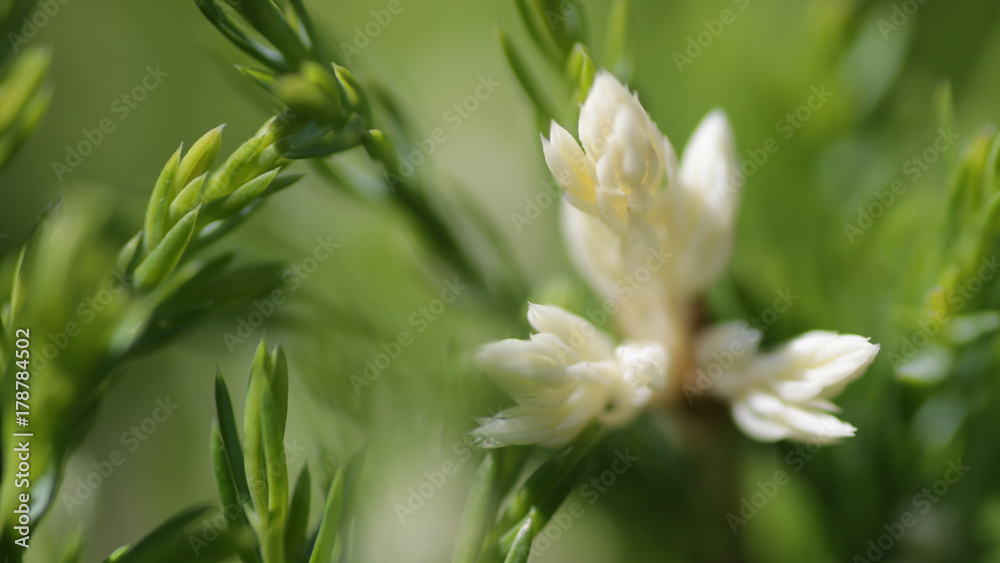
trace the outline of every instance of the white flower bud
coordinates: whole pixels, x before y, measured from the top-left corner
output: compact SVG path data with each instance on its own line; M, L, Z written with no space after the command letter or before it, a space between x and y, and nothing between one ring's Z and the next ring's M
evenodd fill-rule
M813 331L802 335L772 352L755 353L760 334L742 323L727 323L703 333L696 358L702 372L721 374L713 382L709 392L730 402L735 422L746 434L763 441L786 439L832 443L843 437L853 436L856 429L832 415L838 408L828 400L839 394L847 384L863 374L880 349L863 337L823 331Z
M570 217L573 234L566 239L575 261L588 279L613 276L618 271L595 276L594 266L630 266L629 261L587 257L587 252L605 252L611 246L600 239L615 237L624 243L617 250L622 255L664 245L674 257L658 274L678 299L692 299L725 269L731 250L737 198L733 136L724 114L718 110L707 115L692 136L680 166L671 143L661 133L634 95L610 73L600 72L581 110L578 132L583 148L560 125L552 123L549 140L542 139L546 162L573 207L599 220L591 221Z
M735 214L738 201L738 186L734 185L735 153L732 131L723 112L714 110L704 118L687 144L680 165L679 180L664 193L661 205L663 215L659 218L665 226L667 243L676 256L673 275L678 291L691 295L701 291L721 274L729 259L734 233Z
M474 431L488 448L516 444L538 444L549 447L561 447L569 443L594 419L610 426L622 425L633 419L648 402L652 394L649 386L664 386L668 361L666 353L659 344L645 343L626 344L615 349L610 338L584 319L553 306L530 305L528 319L537 332L527 340L506 340L484 346L476 356L476 364L497 382L519 405L501 412L494 417L479 420L481 426Z

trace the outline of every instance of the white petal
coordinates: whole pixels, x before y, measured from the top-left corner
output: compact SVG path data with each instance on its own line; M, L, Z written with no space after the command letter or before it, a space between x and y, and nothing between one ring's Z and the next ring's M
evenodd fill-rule
M854 335L844 335L823 331L812 331L797 338L761 360L754 367L754 371L772 378L774 390L782 397L791 401L805 401L818 398L829 398L838 395L846 385L864 373L877 354L879 346L870 343L867 338Z
M729 192L727 183L731 172L735 165L735 150L732 130L723 111L716 110L711 112L701 121L686 146L681 160L680 171L681 182L695 190L709 209L721 213L730 213L735 206L733 194Z
M764 441L774 441L787 438L802 442L833 443L844 437L853 436L856 430L853 426L841 421L834 416L821 411L783 402L778 398L767 393L751 392L743 399L732 406L734 419L744 432L757 439Z
M597 383L606 386L614 383L621 378L622 370L621 364L611 359L599 362L581 362L568 367L566 373L578 381Z
M609 336L599 330L588 321L561 308L554 306L529 304L528 319L531 325L541 333L548 333L554 335L576 352L580 359L587 361L598 361L611 357L613 353L613 343Z
M546 162L553 176L564 190L573 196L573 200L591 204L596 200L594 180L589 160L577 143L567 131L553 121L551 125L549 140L542 137L543 152Z
M496 417L479 420L481 426L472 432L473 435L484 439L483 447L501 447L511 445L524 445L540 443L552 439L555 428L566 414L560 409L553 409L542 411L532 412L522 407L517 407L500 412Z
M641 107L625 86L610 73L606 71L600 71L596 75L587 98L582 106L579 121L579 133L580 139L589 157L595 160L602 158L607 147L607 138L613 134L614 122L617 111L622 105L635 104L641 112Z
M503 382L514 380L534 383L543 387L556 387L567 384L570 379L565 373L565 364L558 350L543 342L508 339L503 341L492 343L481 347L475 358L476 365L496 380Z
M744 433L760 441L771 442L789 437L791 433L788 428L768 418L753 410L747 402L741 401L732 405L732 413L734 420Z
M857 335L844 335L823 331L812 331L797 338L773 352L754 356L716 381L712 391L734 402L733 415L738 425L748 434L756 438L769 441L786 438L804 442L827 444L855 434L856 428L831 414L840 410L827 399L838 394L846 384L860 376L874 359L880 347ZM719 345L712 343L719 337L711 334L703 339L700 354ZM714 329L721 333L732 328Z
M735 160L731 132L722 112L713 112L703 120L687 145L680 166L679 181L669 186L663 196L659 214L667 225L671 250L677 253L676 274L678 288L689 295L699 292L720 275L728 261L732 245L737 198L729 188Z
M577 269L597 293L604 299L612 299L615 295L614 287L625 275L621 246L621 239L599 219L585 213L569 203L564 203L561 210L563 235L569 254Z

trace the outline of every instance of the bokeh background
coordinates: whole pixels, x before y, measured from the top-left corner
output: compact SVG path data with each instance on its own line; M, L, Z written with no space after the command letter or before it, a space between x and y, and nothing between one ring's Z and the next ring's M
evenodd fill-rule
M781 147L746 180L732 267L709 298L715 316L748 318L768 308L778 290L789 288L801 298L765 332L769 344L813 327L869 335L884 349L871 372L844 395L844 418L861 429L857 438L822 452L734 536L725 518L756 485L784 468L792 444L762 445L729 436L702 445L704 465L690 465L665 449L657 437L677 430L667 415L650 415L607 447L630 447L642 460L544 552L545 561L844 561L863 553L923 487L939 478L958 441L973 469L886 558L901 561L997 560L1000 555L1000 499L995 482L995 442L989 431L964 434L973 403L987 410L997 389L990 345L965 373L963 387L901 381L886 358L914 328L908 322L937 272L924 256L945 202L950 163L1000 111L1000 5L993 0L925 1L894 30L883 26L905 2L722 0L691 2L634 0L630 16L636 63L631 83L663 132L680 148L703 115L717 106L728 112L743 160L773 136ZM244 260L276 259L294 266L313 254L317 237L341 244L333 256L301 281L265 325L269 341L285 344L292 364L292 392L288 438L293 473L315 455L342 460L367 441L370 457L357 497L366 559L372 561L446 561L474 466L462 435L477 417L505 406L504 398L468 365L466 352L478 343L513 334L512 315L486 309L472 292L464 293L421 332L411 316L430 306L450 276L433 267L402 216L383 205L357 203L311 176L274 199L227 244ZM0 177L0 257L16 252L45 206L70 190L102 190L116 211L121 243L136 230L156 174L177 146L225 122L224 154L253 132L276 107L232 68L232 60L246 61L226 45L191 2L70 0L30 42L53 45L55 98L41 127ZM359 75L385 83L405 101L425 136L444 127L448 139L434 147L432 167L470 188L507 236L537 293L574 292L577 281L561 248L556 205L519 231L511 219L542 191L547 177L531 109L504 60L495 35L498 21L523 40L512 4L504 1L402 0L402 8L348 63ZM254 309L252 304L222 311L163 351L124 366L89 437L71 460L59 499L36 537L29 561L49 562L67 529L85 527L87 561L99 560L186 506L215 498L208 447L213 412L212 379L218 362L239 402L259 330L237 346L225 340ZM934 101L947 81L953 94L960 142L910 184L903 165L937 136ZM350 41L388 5L384 0L308 4L334 46ZM896 178L910 187L874 226L851 242L843 227ZM404 329L415 341L359 394L348 379ZM105 117L116 125L90 155L60 181L52 166ZM413 514L400 521L396 508L448 460L462 466ZM179 407L132 451L123 437L167 398ZM141 83L149 65L169 75L122 119L115 100ZM451 110L489 76L501 85L455 128ZM781 120L807 102L814 87L834 93L786 139ZM85 499L78 484L116 449L126 460ZM686 49L728 8L735 16L695 57ZM566 1L583 7L598 39L610 5L605 0ZM704 482L735 474L735 493L722 503L706 498ZM371 172L363 157L349 154L336 158L360 174ZM675 53L692 58L679 67Z

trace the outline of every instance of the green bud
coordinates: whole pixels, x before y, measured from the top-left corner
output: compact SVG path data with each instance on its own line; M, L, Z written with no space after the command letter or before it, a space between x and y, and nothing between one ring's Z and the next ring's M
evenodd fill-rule
M190 181L170 204L169 209L169 221L173 223L188 213L198 205L207 173L205 173Z
M246 183L234 192L221 201L218 207L215 211L219 217L224 217L237 212L257 198L265 191L279 171L278 169L274 169L259 176Z
M335 76L330 70L315 62L309 61L302 65L299 73L280 75L270 88L273 94L295 112L324 121L334 123L341 123L345 117L340 89Z
M568 61L566 71L567 76L571 84L575 85L575 98L577 102L582 104L586 98L593 83L596 71L596 67L586 48L583 44L578 43L574 45Z
M173 272L184 253L195 231L199 209L196 208L183 217L167 234L161 242L138 266L135 271L134 284L140 290L147 291L163 280Z
M362 84L358 80L347 68L339 65L334 65L334 70L338 79L339 79L345 93L348 107L358 115L364 124L370 124L372 121L371 106Z
M280 431L283 437L285 429L288 409L288 365L286 356L283 347L277 346L272 353L271 358L271 363L273 367L270 378L271 382L271 387L275 400L277 411L278 424L280 425Z
M276 80L276 77L273 73L237 64L235 66L239 72L252 79L262 88L270 92Z
M209 175L205 189L204 201L213 201L231 194L248 180L268 171L275 158L265 159L269 166L262 167L259 162L262 153L277 142L282 136L284 132L283 126L278 122L278 118L272 118L250 139L245 142L231 154L223 164Z
M266 527L269 508L267 465L262 424L262 413L263 393L268 390L269 356L267 352L266 342L262 339L256 351L251 372L244 413L244 429L243 450L247 480L256 513L261 520L262 526Z
M147 209L144 224L144 247L148 249L156 246L160 242L168 227L170 201L174 198L174 184L182 150L182 146L177 149L161 172L152 192Z
M396 152L391 142L383 132L377 129L372 129L364 134L363 142L367 150L378 160L388 167L393 165L397 158Z
M214 163L219 151L222 138L223 124L209 131L197 140L180 162L178 167L175 186L186 186L194 178L208 171Z

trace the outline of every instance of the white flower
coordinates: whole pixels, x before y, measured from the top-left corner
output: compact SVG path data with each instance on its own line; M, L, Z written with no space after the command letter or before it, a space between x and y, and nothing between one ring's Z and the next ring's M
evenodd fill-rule
M763 441L788 439L829 443L854 435L856 429L831 414L839 410L830 400L841 392L846 385L864 373L880 349L864 337L824 331L811 331L800 336L771 352L758 354L759 332L740 322L729 322L710 329L700 336L696 359L702 377L712 377L710 392L731 403L734 421L746 434Z
M703 292L725 269L733 244L735 216L743 178L737 168L732 130L723 112L713 111L700 122L678 163L673 147L644 110L636 96L609 73L600 71L581 110L578 128L580 142L555 122L542 142L546 163L563 190L563 234L573 263L603 300L599 313L614 319L627 342L619 347L589 323L558 308L533 306L528 317L539 332L528 341L508 340L483 347L477 361L519 404L491 419L483 419L477 432L491 446L535 443L554 447L567 444L593 419L615 426L632 420L657 392L657 401L668 406L693 379L700 389L704 377L713 395L731 404L734 421L750 436L765 441L789 439L827 443L855 434L855 428L832 415L838 408L829 401L866 370L880 348L862 337L820 331L808 332L772 352L758 354L759 332L742 323L727 323L701 333Z
M550 169L571 203L585 212L599 216L606 225L621 236L628 236L629 226L642 227L642 219L652 210L653 192L660 187L665 176L672 174L676 167L674 152L634 95L609 73L602 71L596 77L581 111L578 128L583 149L564 128L552 122L549 140L542 138L543 151Z
M473 433L483 438L485 447L497 447L515 444L536 444L556 448L568 444L594 419L610 426L619 426L632 420L645 406L655 389L664 387L668 358L661 345L653 343L626 343L616 348L612 340L586 320L553 306L529 305L528 320L538 333L525 340L510 339L483 346L476 357L476 364L489 375L517 402L518 406L502 411L492 418L479 419L481 426Z
M731 245L740 178L736 176L732 133L723 112L715 111L706 116L693 135L678 166L676 155L668 139L662 135L636 98L610 73L600 72L582 108L579 123L580 146L567 131L553 121L549 139L542 139L545 160L573 208L564 211L568 244L575 261L588 278L593 278L595 263L610 268L605 278L618 270L629 269L632 255L641 255L650 247L665 246L673 258L662 273L675 294L693 296L719 275L727 263ZM617 246L618 262L604 258L608 246ZM583 218L584 213L599 220ZM586 256L598 252L598 257Z

